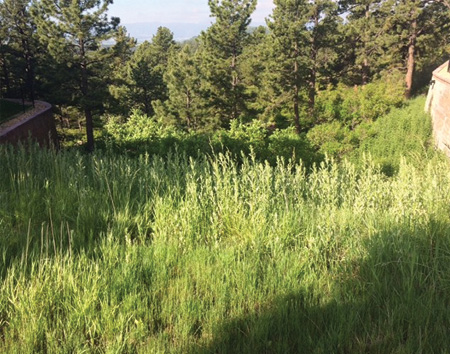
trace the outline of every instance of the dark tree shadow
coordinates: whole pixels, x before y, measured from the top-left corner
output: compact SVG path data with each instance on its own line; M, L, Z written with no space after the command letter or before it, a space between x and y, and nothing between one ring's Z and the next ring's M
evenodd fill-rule
M420 229L412 225L403 225L381 232L365 242L366 256L346 266L348 270L334 285L334 301L321 305L320 295L316 298L305 289L298 293L289 294L268 302L265 306L243 317L226 320L215 329L212 339L205 345L199 345L189 348L189 353L418 353L442 353L450 351L450 270L450 225L431 221Z

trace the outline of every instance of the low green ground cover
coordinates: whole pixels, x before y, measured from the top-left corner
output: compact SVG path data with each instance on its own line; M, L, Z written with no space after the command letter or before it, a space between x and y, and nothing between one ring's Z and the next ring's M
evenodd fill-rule
M450 177L448 161L431 152L418 164L414 159L398 158L396 171L389 178L369 156L362 156L358 163L325 161L308 172L301 163L279 160L273 164L259 162L252 157L242 157L238 164L230 155L219 154L194 158L178 153L163 157L144 155L132 157L111 152L86 156L75 151L17 150L0 147L0 250L0 353L59 353L64 352L125 353L378 353L445 352L450 346L450 338L447 334L450 323Z
M0 99L0 124L10 119L17 114L21 113L29 109L29 105L24 107L20 104L15 103L7 100L4 100Z
M358 171L351 163L324 163L307 176L302 168L281 163L275 166L244 160L239 167L224 155L202 160L185 159L176 155L166 160L157 157L133 159L117 156L84 156L73 153L9 151L2 149L0 153L4 166L0 172L0 242L1 256L0 319L0 352L193 352L268 352L272 353L387 352L439 352L450 346L447 330L450 323L450 178L448 163L438 159L419 169L405 162L401 163L398 174L388 178L368 160Z

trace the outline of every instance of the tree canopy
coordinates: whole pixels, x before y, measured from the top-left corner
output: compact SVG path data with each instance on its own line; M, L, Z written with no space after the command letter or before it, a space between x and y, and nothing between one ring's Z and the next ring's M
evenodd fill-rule
M129 35L118 19L108 17L108 8L113 0L2 0L0 4L0 92L2 96L29 99L42 98L79 116L86 128L87 148L91 152L94 147L94 126L101 127L107 116L117 116L123 122L137 109L162 126L191 131L210 131L230 128L234 120L244 124L255 119L277 130L292 126L298 134L306 133L315 127L333 120L354 129L366 119L376 117L364 109L365 101L399 102L399 91L408 99L422 88L434 68L450 56L450 9L448 1L414 0L389 1L371 0L275 0L273 12L267 19L267 27L251 27L251 17L256 7L256 0L208 0L212 24L196 38L184 43L177 43L169 27L160 27L152 40L139 43ZM373 112L384 112L384 104L375 104ZM392 86L392 90L381 89L387 82ZM354 102L353 97L361 97L361 102Z

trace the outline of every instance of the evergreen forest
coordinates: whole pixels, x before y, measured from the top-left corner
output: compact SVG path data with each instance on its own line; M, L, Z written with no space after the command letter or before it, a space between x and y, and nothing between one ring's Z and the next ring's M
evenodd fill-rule
M0 112L4 118L25 109L2 99L42 100L52 104L61 143L60 149L39 147L32 142L17 146L0 145L0 353L444 353L450 350L450 166L448 158L434 148L430 115L424 112L425 97L432 71L450 57L450 3L445 0L274 0L274 8L265 26L253 27L250 21L258 0L208 0L212 24L195 38L178 43L169 27L160 27L151 40L139 44L107 10L113 0L0 0Z
M430 80L432 70L445 61L450 54L450 8L445 0L406 0L398 1L348 0L275 0L273 13L267 18L267 26L251 27L250 18L256 6L256 0L209 0L211 25L196 38L178 44L169 28L160 27L152 40L138 44L120 24L120 19L107 17L110 0L73 1L53 0L1 0L0 5L0 92L2 97L44 100L53 104L62 129L63 142L83 144L89 152L94 150L96 136L100 147L106 142L124 144L117 136L125 125L147 125L170 132L196 134L208 140L217 131L227 132L233 125L245 129L249 124L270 134L298 135L297 139L334 156L342 155L350 148L346 143L330 136L337 131L348 140L357 141L360 137L350 137L356 131L424 89ZM71 139L70 128L77 128L85 133L82 139ZM151 140L153 129L144 133L141 129L140 140Z

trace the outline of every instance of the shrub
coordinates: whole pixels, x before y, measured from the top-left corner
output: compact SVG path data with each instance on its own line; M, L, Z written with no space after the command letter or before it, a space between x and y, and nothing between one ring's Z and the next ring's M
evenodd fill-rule
M326 90L319 92L316 102L316 115L320 122L329 122L335 120L341 121L344 125L354 128L363 121L368 121L375 120L379 117L389 112L391 108L401 106L404 102L404 90L403 85L397 74L379 79L364 86L356 86L352 88L339 84L336 88L330 87Z
M426 156L430 153L430 143L432 132L431 121L429 117L423 110L425 98L419 97L410 102L406 107L399 109L394 109L388 114L382 117L373 124L372 131L372 135L362 141L360 148L354 151L352 159L356 161L360 159L362 155L367 154L372 155L373 159L382 166L383 171L389 175L394 174L398 169L400 161L402 157L413 158L418 162L422 160L426 160Z
M314 152L305 135L297 135L292 128L270 132L265 123L255 120L245 124L237 121L232 121L229 130L222 129L213 133L199 132L188 132L172 127L165 126L159 122L135 110L128 120L117 117L108 117L105 126L106 145L116 151L125 151L131 154L149 153L164 156L175 150L188 156L196 157L200 154L229 153L240 161L242 157L251 154L259 161L267 160L272 164L276 163L277 158L282 157L286 159L302 160L306 166L310 166L315 162L320 160L320 155Z

